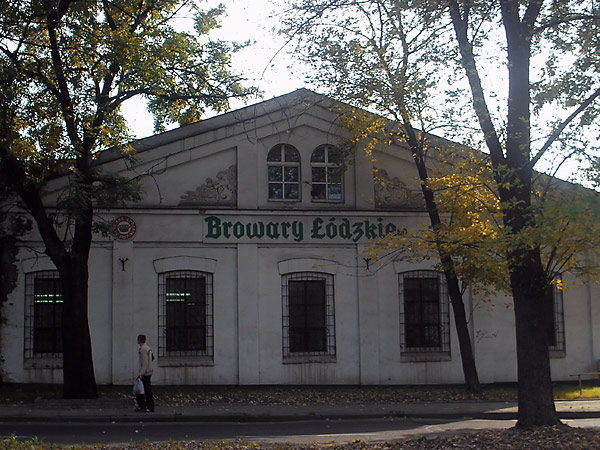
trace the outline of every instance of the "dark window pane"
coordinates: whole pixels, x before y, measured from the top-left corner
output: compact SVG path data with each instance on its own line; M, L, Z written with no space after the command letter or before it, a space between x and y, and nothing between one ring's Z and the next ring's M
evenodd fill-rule
M557 342L557 326L555 314L554 295L554 286L549 286L546 290L546 297L547 305L549 308L547 312L549 316L547 320L548 322L547 334L548 346L556 346Z
M307 304L319 305L323 307L325 306L325 280L306 280L305 282L306 300Z
M342 182L342 169L338 167L329 167L328 166L327 171L328 182L333 183L338 183L338 184Z
M185 305L182 303L169 302L166 306L166 324L167 328L174 327L180 327L184 325Z
M187 335L188 348L185 350L198 350L202 351L206 350L206 336L204 328L192 328L188 330L188 337Z
M166 316L165 321L166 347L167 351L205 350L206 345L206 281L205 277L191 278L181 278L167 277L166 282Z
M190 293L186 298L186 304L191 304L200 305L205 303L205 291L206 283L205 278L201 277L196 278L186 278L186 291Z
M306 347L310 349L306 351L317 352L321 352L326 351L326 337L325 328L318 328L316 329L307 330L306 335Z
M311 193L313 199L326 199L326 192L325 185L321 184L314 184L312 187Z
M174 351L181 350L183 346L184 339L182 334L183 328L176 328L172 327L166 329L166 351Z
M407 348L416 348L437 347L441 347L441 327L440 304L439 281L438 277L428 277L426 278L404 278L404 304L405 326L405 343Z
M441 345L440 329L436 326L425 326L424 329L423 343L422 347L437 347Z
M328 158L327 160L329 164L337 165L341 165L341 164L343 160L342 153L336 149L334 148L329 147L328 150L328 155L327 153Z
M268 180L278 182L283 181L283 168L280 166L269 166L268 169Z
M61 283L59 278L34 278L33 306L33 353L58 353L62 352L62 304L63 304Z
M289 328L289 350L291 353L300 352L304 352L304 335L302 331L297 329Z
M325 162L325 155L324 148L320 147L313 152L311 156L311 162Z
M269 198L272 199L283 199L283 189L282 184L273 183L269 183L268 187L269 189Z
M286 184L285 189L285 198L287 199L291 199L295 200L299 199L299 189L297 184Z
M321 352L326 351L326 331L325 280L289 280L288 285L289 319L289 338L290 352Z
M299 176L299 168L297 167L285 167L284 171L285 177L284 176L284 181L289 182L298 182ZM273 180L269 179L271 180L269 181L275 181Z
M57 330L52 328L35 328L34 331L34 353L52 353L57 352L57 348L58 340Z
M411 348L420 347L419 336L419 328L415 326L411 325L407 323L405 326L405 342L407 348Z
M281 160L281 148L280 146L276 146L270 150L267 157L267 161L274 162L280 162Z
M313 167L312 170L312 181L315 182L325 182L326 180L326 172L325 167Z
M298 304L302 304L302 300L304 291L304 285L301 281L295 280L290 280L288 283L288 301L290 305Z
M286 146L285 149L285 161L288 162L299 162L299 155L297 151L292 147L290 146Z

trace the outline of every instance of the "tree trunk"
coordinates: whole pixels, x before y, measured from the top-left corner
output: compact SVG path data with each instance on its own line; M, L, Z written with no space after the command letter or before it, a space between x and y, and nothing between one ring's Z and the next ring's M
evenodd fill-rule
M509 77L509 93L507 119L506 165L495 165L497 182L503 206L503 220L515 241L507 253L509 266L511 288L514 302L518 368L519 406L517 427L552 425L560 423L555 411L547 336L550 303L551 299L546 295L548 282L543 266L539 247L533 244L521 243L519 236L535 228L535 220L531 205L533 171L530 159L530 87L529 77L530 35L525 32L524 24L518 22L518 2L507 1L502 5L508 45Z
M88 317L88 266L87 262L83 264L77 264L71 272L71 277L62 277L63 285L62 337L63 343L63 398L97 398L97 389L94 372Z
M444 273L449 292L450 301L452 306L459 345L460 349L462 366L467 390L472 393L481 393L481 387L475 362L473 351L463 299L459 286L459 282L453 270L445 269Z
M60 274L63 292L62 327L63 361L63 398L97 398L97 388L95 379L89 325L88 308L89 255L91 246L93 213L91 200L82 203L75 221L73 239L71 247L68 252L63 241L56 247L46 245L46 251L55 264Z
M547 341L548 319L549 297L545 295L547 283L541 268L541 263L539 259L539 252L531 250L510 256L517 262L511 271L511 284L514 300L517 347L518 375L518 419L517 426L523 428L546 425L556 425L560 422L556 414L553 393L548 345Z
M526 427L556 425L560 423L555 408L552 383L547 331L551 324L551 307L552 297L547 295L548 281L544 271L539 247L527 247L523 244L516 244L508 253L511 289L513 294L515 317L518 375L518 418L517 427ZM513 187L506 192L506 197L512 199L504 213L505 225L509 227L513 235L517 236L534 225L530 209L530 185L522 180L532 179L522 173L512 178L510 183Z
M530 2L526 4L515 0L500 0L502 19L507 41L507 62L509 86L507 109L505 155L489 111L475 60L472 44L469 39L470 2L465 4L452 0L448 4L461 57L461 62L470 85L474 110L477 116L489 150L502 205L504 224L509 230L509 236L518 240L520 234L534 224L531 208L532 162L530 158L530 79L529 75L532 35L542 2ZM541 261L539 248L516 244L513 248L507 251L511 288L514 300L519 390L519 400L518 427L559 424L554 405L547 340L548 299L545 295L547 283Z
M468 325L466 318L464 304L452 257L438 247L438 253L442 264L454 316L456 329L459 342L460 353L466 389L472 393L481 393L481 387L475 362ZM404 126L411 152L418 171L422 189L431 225L435 231L441 224L441 220L433 192L428 186L428 174L422 145L417 139L415 131L409 123L405 122Z
M70 251L68 268L64 267L59 267L63 284L62 336L63 340L63 397L68 398L97 398L97 388L95 380L89 324L88 311L89 255L91 247L92 235L93 209L91 201L87 200L82 205L75 220L74 237Z

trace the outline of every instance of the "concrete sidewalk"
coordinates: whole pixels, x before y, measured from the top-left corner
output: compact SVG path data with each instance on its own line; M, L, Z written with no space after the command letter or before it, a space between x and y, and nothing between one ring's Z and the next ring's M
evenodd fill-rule
M310 404L289 406L278 404L274 405L239 403L222 403L207 405L190 405L178 407L162 407L158 404L154 413L135 412L133 400L49 400L37 399L34 404L16 405L0 404L0 422L175 422L263 422L329 419L361 419L385 417L439 418L458 419L490 419L505 420L517 418L517 402L444 402L377 404ZM600 418L600 400L556 401L556 408L561 419Z

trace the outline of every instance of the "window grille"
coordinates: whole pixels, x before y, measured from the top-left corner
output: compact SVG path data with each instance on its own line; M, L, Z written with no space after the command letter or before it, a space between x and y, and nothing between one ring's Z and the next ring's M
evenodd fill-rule
M285 144L278 144L270 150L267 156L268 184L268 196L269 200L300 200L300 157L298 152L293 146Z
M400 313L400 335L401 353L406 354L450 353L449 312L449 305L446 285L440 273L433 271L413 271L399 274Z
M329 274L310 272L299 272L282 276L283 322L283 352L284 358L300 356L335 356L336 352L334 296L333 276Z
M339 202L343 201L343 174L342 153L336 148L330 145L323 145L316 148L311 156L312 184L311 196L314 201L335 201Z
M25 298L25 335L24 350L26 359L39 358L62 358L62 313L63 305L62 286L58 271L41 271L32 273L26 275Z
M550 302L552 309L551 314L551 323L548 330L548 344L550 352L564 352L566 348L565 341L564 315L563 304L563 291L559 289L555 286L551 286L548 291L548 295L552 296L552 301Z
M213 289L212 274L198 271L176 271L159 274L159 356L207 356L212 358L214 345L213 314Z

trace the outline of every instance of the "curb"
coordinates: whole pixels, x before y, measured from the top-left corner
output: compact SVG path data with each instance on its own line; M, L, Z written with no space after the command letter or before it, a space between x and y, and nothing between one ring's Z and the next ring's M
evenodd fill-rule
M266 415L235 414L227 415L203 415L165 414L118 415L104 414L82 416L78 415L64 414L1 417L0 422L41 422L54 423L61 422L84 423L137 423L176 422L180 423L189 422L202 422L206 423L217 422L258 423L324 420L362 420L392 418L419 418L456 420L517 420L517 414L512 412L481 412L448 414L450 413L429 413L425 412L413 413L402 411L383 413L339 414L331 413L327 414L317 413L272 416ZM581 411L577 412L557 412L559 419L579 419L600 418L600 411Z

